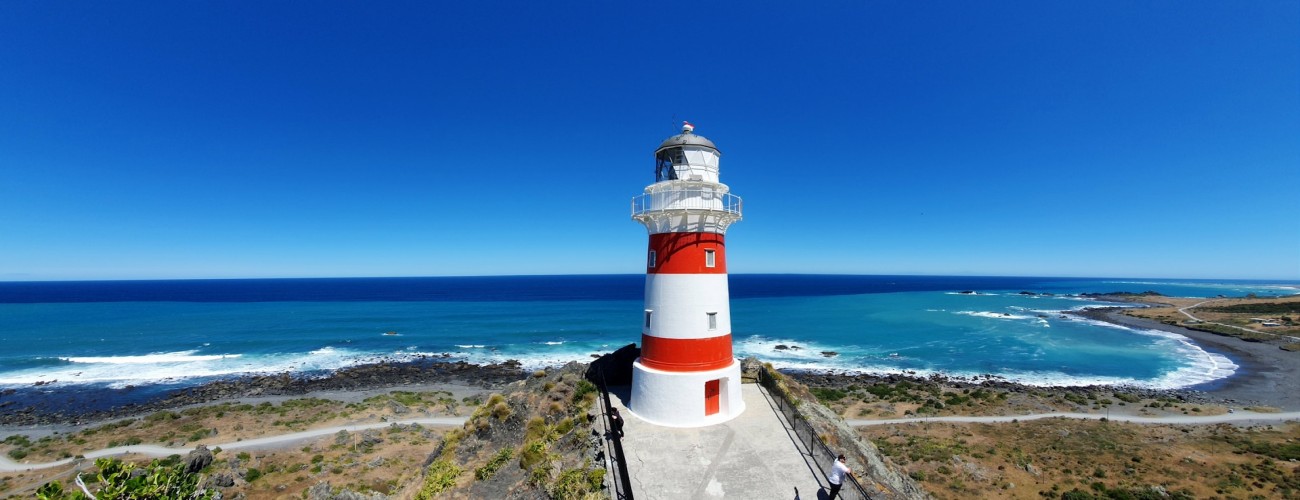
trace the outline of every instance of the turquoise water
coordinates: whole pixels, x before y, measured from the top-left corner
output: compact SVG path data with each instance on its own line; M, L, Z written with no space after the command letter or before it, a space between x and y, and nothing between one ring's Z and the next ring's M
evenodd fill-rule
M363 363L431 356L482 363L515 359L532 368L583 360L639 340L642 276L581 277L461 278L457 281L256 280L247 282L124 282L120 284L0 284L0 387L27 387L40 381L62 386L181 384L249 373L317 373ZM736 355L755 355L780 367L876 373L940 373L957 376L994 375L1034 385L1128 384L1156 388L1184 387L1229 377L1239 368L1230 358L1200 348L1179 335L1118 327L1060 314L1068 310L1105 305L1072 294L1094 292L1155 290L1170 296L1283 295L1298 292L1295 284L1021 278L861 277L732 275L732 314ZM1020 290L1055 295L1021 295Z

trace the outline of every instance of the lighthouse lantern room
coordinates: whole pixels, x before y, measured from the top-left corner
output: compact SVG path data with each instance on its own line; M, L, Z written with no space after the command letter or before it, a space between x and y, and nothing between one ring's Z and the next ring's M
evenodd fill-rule
M741 200L719 181L719 151L711 141L693 133L694 126L685 122L681 133L665 140L655 152L656 164L655 182L632 200L632 217L648 229L649 241L646 263L645 304L640 357L634 362L629 411L652 424L674 427L700 427L727 421L743 412L740 363L733 357L724 235L728 227L741 219Z

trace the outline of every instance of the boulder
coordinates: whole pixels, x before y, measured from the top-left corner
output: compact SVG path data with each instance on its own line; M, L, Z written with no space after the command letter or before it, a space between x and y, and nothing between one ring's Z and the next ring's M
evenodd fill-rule
M632 381L632 365L640 356L640 349L634 344L629 344L611 353L606 354L591 362L585 374L585 379L600 386L602 378L608 386L617 386L630 385Z
M212 463L214 459L214 454L204 445L199 445L188 454L184 460L185 466L186 473L197 473Z

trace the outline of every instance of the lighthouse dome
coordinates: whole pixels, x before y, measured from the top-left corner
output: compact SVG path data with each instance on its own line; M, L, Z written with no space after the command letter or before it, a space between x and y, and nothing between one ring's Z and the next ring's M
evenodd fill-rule
M688 130L680 134L675 135L665 140L656 151L656 153L665 149L673 147L688 146L695 146L706 147L718 151L713 142L702 136L693 133Z

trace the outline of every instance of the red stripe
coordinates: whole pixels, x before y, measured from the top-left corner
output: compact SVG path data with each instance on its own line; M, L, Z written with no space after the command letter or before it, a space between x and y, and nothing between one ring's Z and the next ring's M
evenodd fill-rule
M726 274L726 265L724 235L716 233L661 233L650 235L649 250L655 252L655 266L647 266L647 273L654 274ZM714 254L714 267L706 267L706 250L712 250Z
M642 341L640 362L647 367L665 371L684 372L713 370L728 367L733 361L731 335L697 339L677 339L656 337L643 334Z

